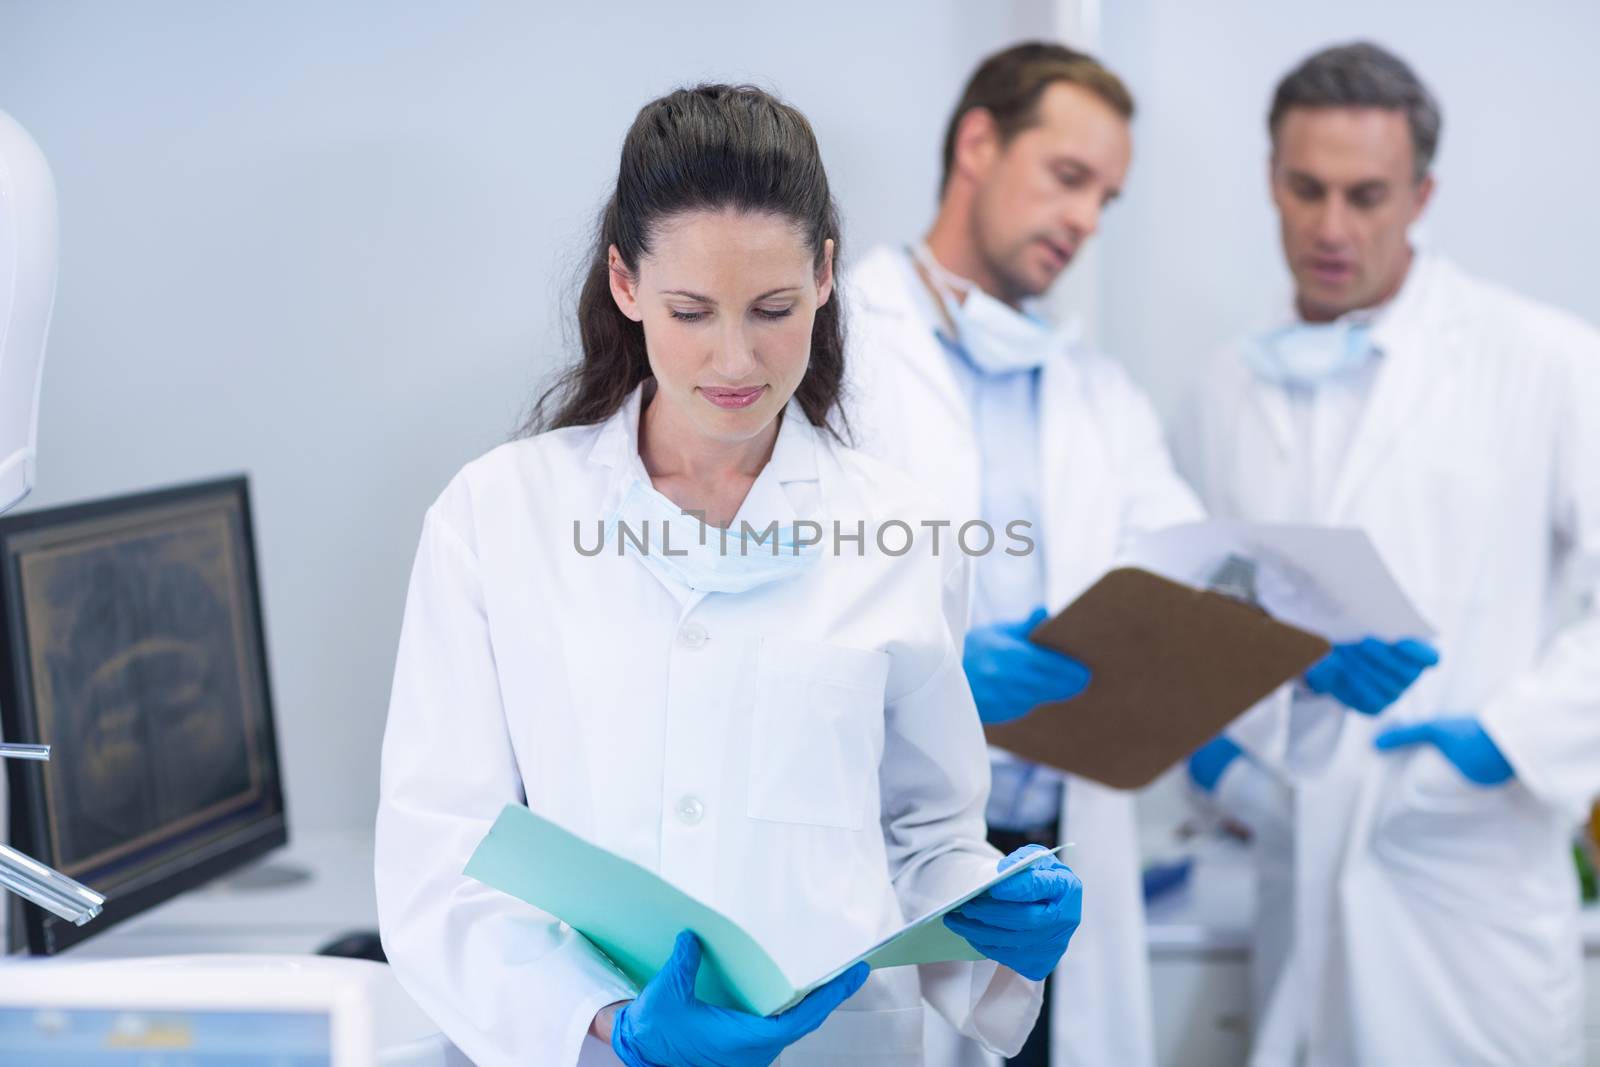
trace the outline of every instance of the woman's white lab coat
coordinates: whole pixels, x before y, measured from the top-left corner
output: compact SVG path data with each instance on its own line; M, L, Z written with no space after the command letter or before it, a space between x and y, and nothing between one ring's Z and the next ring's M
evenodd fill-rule
M1132 533L1200 519L1200 504L1173 468L1155 411L1117 362L1086 346L1075 346L1045 363L1040 386L1040 530L1033 533L1043 557L1046 586L1039 601L1054 612L1072 601L1112 566ZM919 283L903 250L880 246L865 257L846 279L846 297L852 316L852 428L862 449L913 475L927 491L939 493L945 516L959 522L980 517L980 452L969 409L915 288ZM1071 864L1085 885L1085 918L1053 982L1051 1063L1056 1067L1149 1067L1155 1058L1134 795L1069 775L1060 839L1073 842ZM959 1051L940 1050L939 1066L984 1060L971 1045Z
M799 982L830 970L912 915L994 871L998 855L983 842L988 770L982 735L959 660L968 566L957 552L934 557L925 540L903 557L876 550L873 523L923 513L895 475L823 437L791 404L771 456L739 513L756 528L808 519L868 533L799 576L739 594L696 594L615 548L587 557L575 548L575 525L586 549L643 467L638 457L639 392L604 425L560 430L503 446L464 469L427 513L410 589L383 752L376 877L383 942L402 984L480 1067L617 1062L607 1047L584 1035L598 1009L636 993L586 940L547 915L460 875L463 865L504 803L519 802L660 875L745 926ZM960 1029L1003 1051L1019 1048L1040 1009L1040 986L988 961L882 970L819 1031L783 1054L784 1067L851 1063L920 1064L923 998Z
M1314 433L1309 454L1294 432L1286 393L1251 376L1235 348L1216 365L1189 412L1197 422L1180 451L1208 506L1223 515L1362 527L1437 633L1442 662L1376 720L1332 708L1339 731L1319 775L1300 779L1295 796L1296 1014L1307 1031L1310 1064L1572 1064L1581 1055L1581 940L1569 835L1600 784L1600 364L1600 334L1576 320L1466 276L1438 256L1421 256L1373 334L1383 353L1367 404L1347 448L1331 447ZM1373 750L1374 734L1399 723L1450 715L1477 715L1516 770L1516 781L1490 789L1470 783L1430 744L1384 754ZM1576 579L1586 598L1578 617L1559 625L1562 579ZM1317 490L1315 515L1285 514L1308 480Z

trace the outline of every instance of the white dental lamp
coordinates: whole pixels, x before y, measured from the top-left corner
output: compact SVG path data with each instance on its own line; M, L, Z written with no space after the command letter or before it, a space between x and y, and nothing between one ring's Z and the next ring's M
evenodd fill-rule
M7 114L0 110L0 514L27 496L35 480L36 426L42 366L56 287L58 238L55 187L46 159L28 133ZM0 843L0 888L8 889L81 926L100 913L104 897L21 852ZM0 758L48 760L49 746L9 744L0 739Z

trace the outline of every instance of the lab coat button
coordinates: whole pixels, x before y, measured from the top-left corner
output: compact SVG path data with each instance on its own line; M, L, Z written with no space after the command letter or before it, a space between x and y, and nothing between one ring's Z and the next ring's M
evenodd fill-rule
M704 805L697 797L687 796L678 801L677 810L678 819L688 825L694 825L700 822L704 814Z
M678 632L679 642L692 649L697 649L704 645L708 639L708 634L704 626L697 623L691 622L683 625Z

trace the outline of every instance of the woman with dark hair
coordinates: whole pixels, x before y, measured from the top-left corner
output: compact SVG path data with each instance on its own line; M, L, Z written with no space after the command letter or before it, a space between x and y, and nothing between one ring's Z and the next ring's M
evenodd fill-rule
M517 802L652 871L745 927L794 976L822 973L1005 863L985 842L986 751L960 663L967 563L948 543L883 537L884 523L914 524L923 512L897 476L844 448L833 426L843 372L841 312L832 279L840 231L819 152L805 117L759 90L706 85L647 104L631 127L578 308L583 359L537 407L530 433L467 466L428 512L410 588L383 755L376 874L384 946L403 984L478 1065L624 1063L634 1067L833 1063L920 1064L923 1002L1000 1053L1019 1048L1040 1007L1040 985L1077 925L1081 886L1061 863L1042 860L948 919L984 960L844 973L786 1013L763 1018L710 1006L693 996L701 946L687 931L660 973L639 990L574 930L460 874L502 805Z

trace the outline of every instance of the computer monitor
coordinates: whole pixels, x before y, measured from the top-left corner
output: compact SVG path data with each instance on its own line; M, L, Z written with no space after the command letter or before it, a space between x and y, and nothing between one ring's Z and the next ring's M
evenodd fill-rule
M8 762L10 843L106 896L103 914L82 927L11 897L8 948L50 955L252 860L287 842L247 481L241 477L0 518L0 734L6 741L51 745L49 763Z

